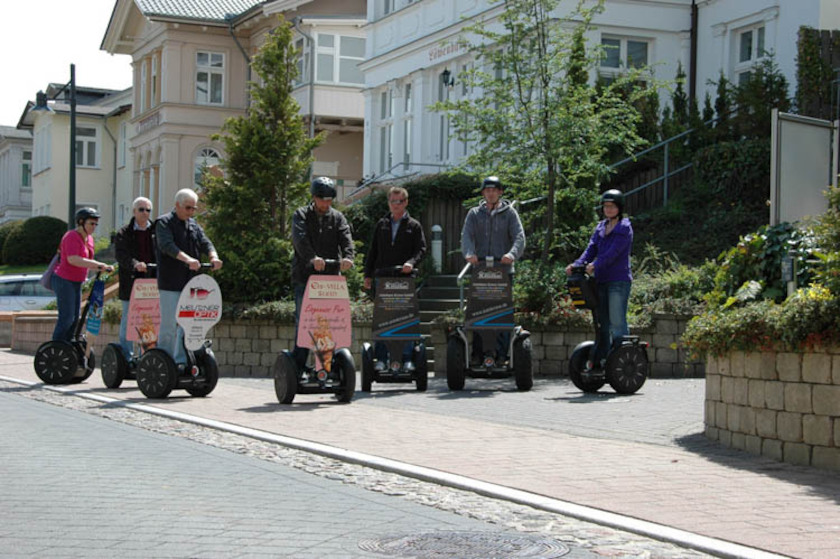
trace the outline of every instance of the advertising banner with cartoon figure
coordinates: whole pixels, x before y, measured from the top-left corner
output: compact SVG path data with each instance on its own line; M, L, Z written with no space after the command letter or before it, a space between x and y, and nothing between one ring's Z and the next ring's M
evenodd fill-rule
M140 343L144 351L155 347L157 343L160 323L160 309L158 288L156 279L136 279L133 285L132 292L130 297L126 338L130 341L136 341Z
M184 329L184 343L186 348L191 351L198 350L204 343L208 331L221 320L222 310L222 300L221 291L216 281L210 275L202 274L192 278L183 289L179 298L176 316L176 321Z
M331 371L332 357L336 348L350 348L352 341L351 318L349 295L345 277L336 275L314 275L309 278L302 303L297 338L297 346L314 350L317 360L326 371Z

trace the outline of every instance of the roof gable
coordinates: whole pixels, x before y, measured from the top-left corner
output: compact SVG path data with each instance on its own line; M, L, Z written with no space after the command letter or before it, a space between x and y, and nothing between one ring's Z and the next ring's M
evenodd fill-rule
M146 17L159 17L208 21L225 21L240 15L254 7L265 2L267 0L135 0L137 7Z

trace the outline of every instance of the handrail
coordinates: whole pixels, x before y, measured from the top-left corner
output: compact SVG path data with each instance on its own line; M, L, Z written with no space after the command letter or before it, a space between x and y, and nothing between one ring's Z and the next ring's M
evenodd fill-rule
M457 277L457 283L459 287L459 300L460 298L459 306L460 310L464 308L464 278L467 272L468 272L472 265L470 262L467 262L463 269Z

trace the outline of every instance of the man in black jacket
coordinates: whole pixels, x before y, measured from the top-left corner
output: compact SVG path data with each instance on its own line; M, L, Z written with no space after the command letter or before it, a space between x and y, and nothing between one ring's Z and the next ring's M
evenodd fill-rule
M393 269L399 266L403 275L415 276L417 267L424 258L426 251L426 242L424 232L420 223L409 215L407 210L408 200L408 191L401 187L392 187L387 194L390 213L377 222L369 250L365 260L364 275L364 288L371 289L374 285L374 277L384 275L396 275ZM377 343L375 349L378 368L384 368L385 363L389 361L385 344ZM409 370L412 366L411 353L413 345L410 341L405 346L403 353L403 361Z
M119 298L122 304L122 315L119 333L119 341L127 360L132 358L133 344L127 340L128 309L134 280L139 277L154 277L154 270L147 270L147 264L156 264L154 225L151 219L152 203L147 197L137 197L132 204L133 216L128 223L117 232L114 242L116 257L119 267Z
M214 271L223 267L215 248L201 227L192 216L195 214L198 197L192 189L181 189L176 193L174 210L169 213L161 216L156 220L155 230L157 243L158 285L160 297L161 321L158 346L168 352L174 359L177 365L186 365L186 353L183 346L183 330L177 326L176 313L181 290L200 269L200 255L207 255Z
M292 265L292 279L295 301L295 315L296 329L299 321L300 310L307 281L310 275L324 271L326 266L325 260L339 260L341 272L351 269L355 254L350 227L343 214L331 207L336 194L334 182L327 177L318 177L312 180L310 190L312 197L311 203L298 209L293 215L292 224L292 239L294 250ZM295 361L300 369L304 368L308 355L308 349L295 346L294 351Z

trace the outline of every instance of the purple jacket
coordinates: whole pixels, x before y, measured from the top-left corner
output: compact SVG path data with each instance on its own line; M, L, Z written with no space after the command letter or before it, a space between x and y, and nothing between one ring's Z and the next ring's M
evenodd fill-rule
M584 265L594 262L596 282L601 283L616 281L633 281L630 266L630 255L633 239L633 230L629 219L625 217L621 219L609 235L605 235L607 220L603 220L597 225L586 249L581 256L575 261L574 265Z

